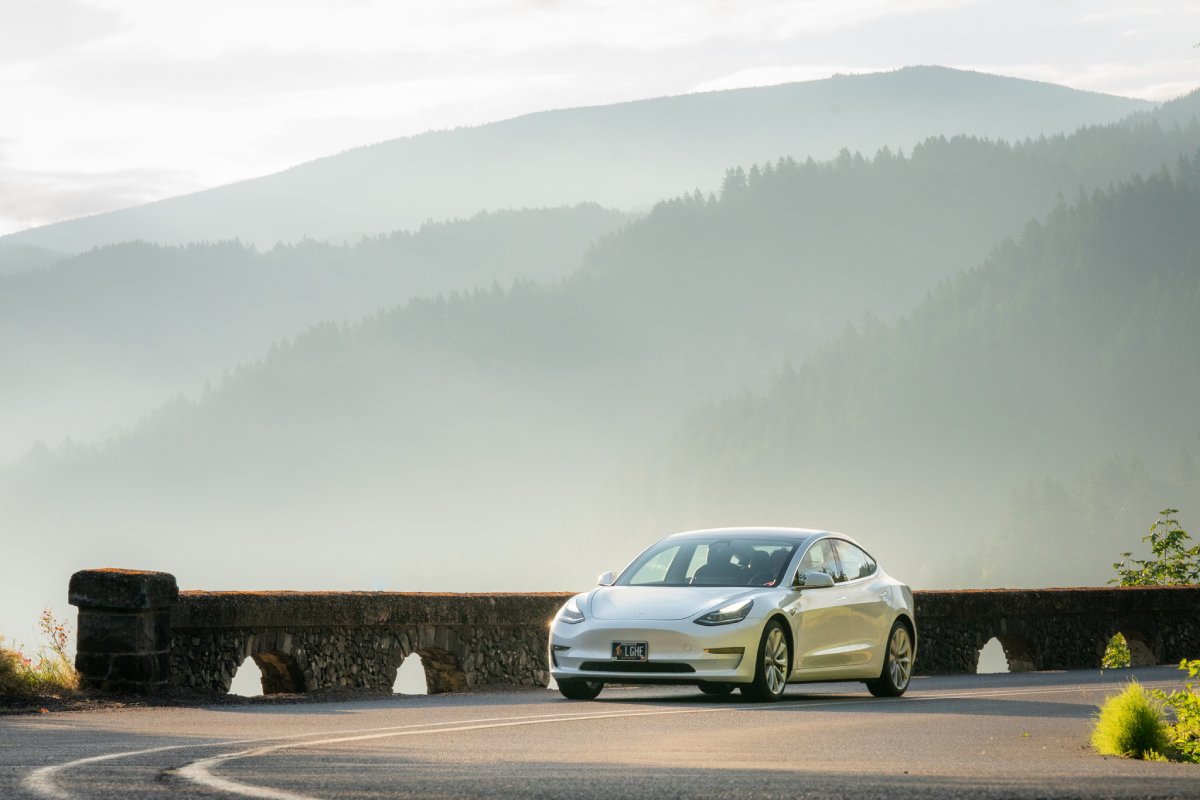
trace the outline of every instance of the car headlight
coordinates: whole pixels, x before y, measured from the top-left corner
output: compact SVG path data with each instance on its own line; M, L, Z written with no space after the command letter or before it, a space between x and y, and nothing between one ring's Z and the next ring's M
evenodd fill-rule
M578 604L577 598L571 598L561 609L558 616L558 620L571 624L575 624L583 622L585 617Z
M697 624L709 626L728 624L743 621L753 607L753 599L747 599L723 607L703 615L693 621Z

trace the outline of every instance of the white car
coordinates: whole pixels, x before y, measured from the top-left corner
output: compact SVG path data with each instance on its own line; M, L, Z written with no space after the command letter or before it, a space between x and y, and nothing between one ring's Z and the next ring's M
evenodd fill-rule
M728 694L738 687L747 698L760 701L778 700L790 682L863 681L874 696L900 696L906 691L912 672L917 642L911 589L887 575L864 549L849 537L832 532L787 528L734 528L693 531L669 536L646 549L617 577L610 572L600 576L598 588L572 597L557 614L550 628L550 670L562 694L569 699L594 699L606 683L691 684L708 694Z

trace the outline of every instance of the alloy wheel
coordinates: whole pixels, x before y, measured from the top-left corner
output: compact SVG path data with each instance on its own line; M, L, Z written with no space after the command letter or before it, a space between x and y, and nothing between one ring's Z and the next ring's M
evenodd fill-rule
M776 626L769 632L767 641L763 651L763 668L767 686L772 694L777 695L782 693L786 684L788 661L788 649L786 639L781 628Z
M891 680L895 688L899 690L906 688L911 676L913 662L911 638L906 627L900 625L893 632L889 646L888 657L888 666Z

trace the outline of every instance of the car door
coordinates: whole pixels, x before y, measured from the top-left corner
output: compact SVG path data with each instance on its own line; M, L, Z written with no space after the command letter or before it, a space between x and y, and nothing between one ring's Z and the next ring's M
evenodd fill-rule
M892 619L890 586L881 579L875 560L862 549L844 539L833 540L839 566L835 588L840 588L845 612L843 633L844 661L845 666L856 671L862 670L871 675L877 673L882 664L881 658Z
M845 603L844 587L836 584L832 587L801 589L787 610L791 618L795 651L792 672L810 675L846 669L845 629L848 619ZM798 572L824 572L837 580L839 570L833 540L828 538L815 541L802 556L797 567Z

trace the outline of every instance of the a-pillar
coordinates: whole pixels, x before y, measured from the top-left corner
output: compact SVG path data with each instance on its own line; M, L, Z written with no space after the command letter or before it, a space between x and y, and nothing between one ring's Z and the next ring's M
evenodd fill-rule
M176 578L168 573L109 569L78 571L72 576L69 586L69 602L79 609L76 664L85 688L109 692L154 693L165 688L170 681L171 611L178 598Z

